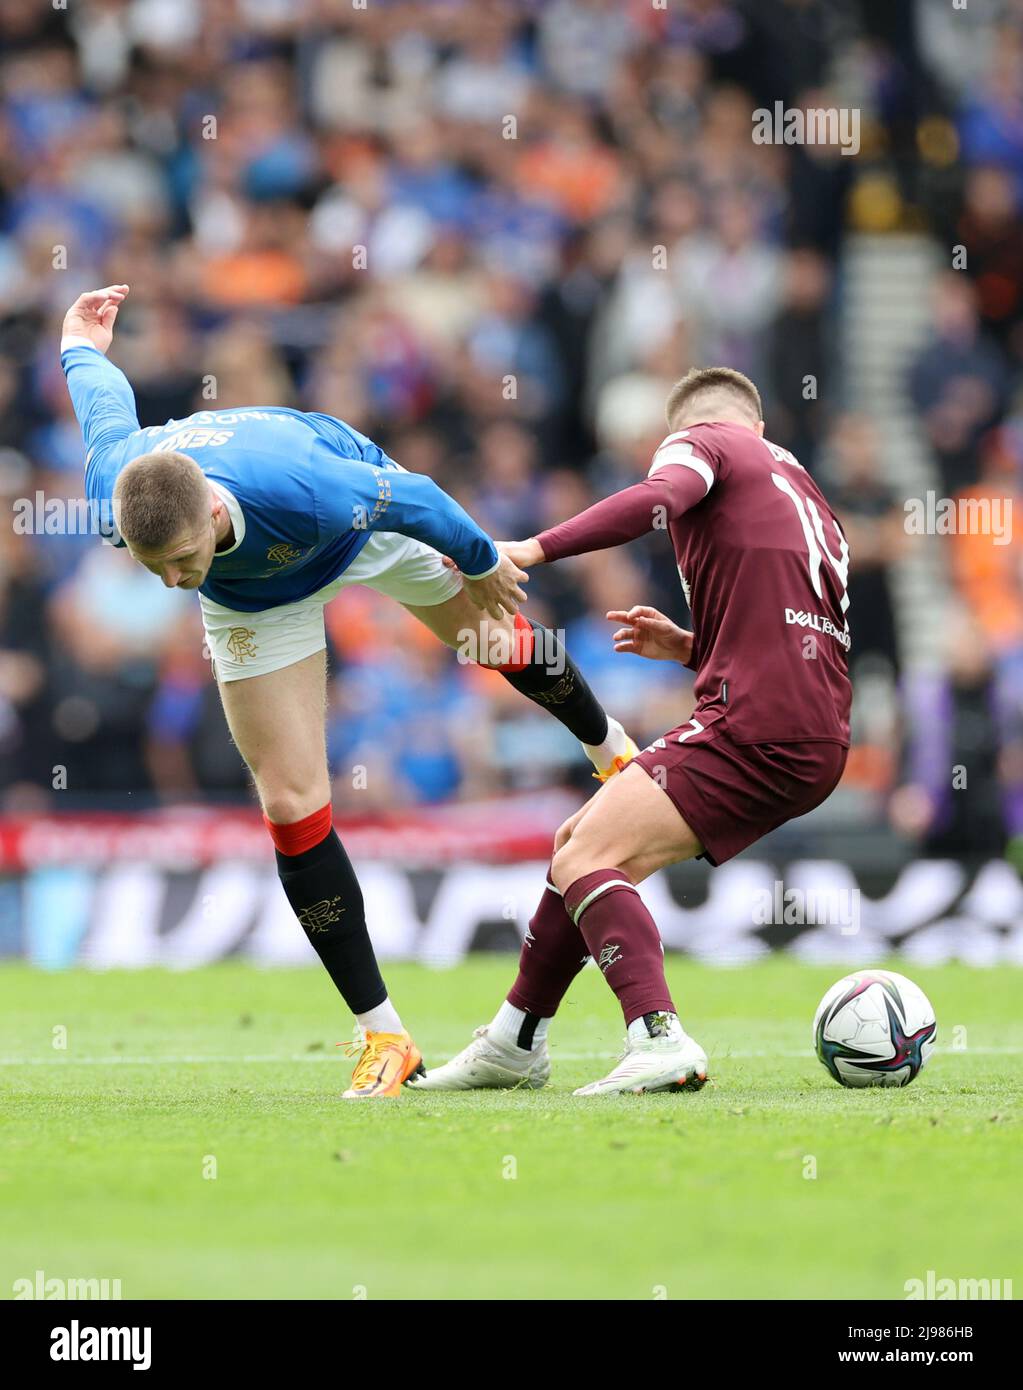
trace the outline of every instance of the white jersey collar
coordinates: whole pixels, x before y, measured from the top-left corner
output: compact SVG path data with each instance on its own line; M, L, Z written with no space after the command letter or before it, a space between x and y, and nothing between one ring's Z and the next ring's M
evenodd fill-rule
M231 554L238 548L244 539L246 527L245 518L239 503L233 494L225 487L211 478L207 478L208 483L226 505L233 528L235 539L233 544L225 550L219 550L214 552L214 564L218 558Z

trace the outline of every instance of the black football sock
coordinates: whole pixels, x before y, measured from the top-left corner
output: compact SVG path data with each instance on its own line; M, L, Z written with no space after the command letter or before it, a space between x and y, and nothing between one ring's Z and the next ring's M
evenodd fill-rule
M383 1003L388 998L366 925L362 891L348 856L333 829L320 843L297 855L286 855L276 850L278 874L292 908L335 985L354 1015L363 1014Z
M516 614L516 638L523 649L515 654L526 656L523 628L530 628L532 639L526 660L496 667L514 688L561 721L580 742L594 746L602 744L608 735L608 718L598 700L554 631L528 619Z

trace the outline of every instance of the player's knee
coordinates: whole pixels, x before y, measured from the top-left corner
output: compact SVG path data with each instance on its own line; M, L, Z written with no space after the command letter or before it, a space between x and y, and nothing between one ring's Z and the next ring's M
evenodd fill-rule
M607 867L599 864L590 863L577 838L571 836L567 842L557 849L552 859L551 869L552 881L557 889L563 894L581 877L596 868Z
M314 791L283 783L260 786L260 798L266 818L275 825L289 825L302 820L311 815L329 800L329 789L318 786Z

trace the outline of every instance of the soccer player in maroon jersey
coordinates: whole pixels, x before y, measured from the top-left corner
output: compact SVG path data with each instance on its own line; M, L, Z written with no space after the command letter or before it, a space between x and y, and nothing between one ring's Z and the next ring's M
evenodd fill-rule
M543 1085L549 1077L546 1029L575 976L592 955L621 1004L627 1029L627 1050L609 1075L576 1091L581 1095L697 1088L707 1079L707 1055L683 1030L665 979L662 940L635 886L668 864L698 856L718 866L776 827L824 802L841 778L847 756L851 691L847 673L848 544L822 493L790 452L765 441L760 396L751 380L728 368L692 370L671 390L666 409L669 433L656 452L647 478L527 541L501 547L520 568L622 544L656 528L668 530L693 620L691 633L648 606L612 612L614 650L682 664L696 671L693 717L652 743L558 830L546 889L526 934L517 979L495 1018L458 1057L417 1081L416 1090Z

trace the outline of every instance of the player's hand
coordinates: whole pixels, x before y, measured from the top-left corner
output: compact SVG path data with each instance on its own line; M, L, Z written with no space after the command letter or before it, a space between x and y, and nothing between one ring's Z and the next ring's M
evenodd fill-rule
M500 555L508 557L514 565L522 569L545 562L545 557L539 543L534 539L521 542L494 542ZM445 567L457 571L459 567L454 559L444 556L443 561Z
M526 601L526 592L519 586L528 581L528 576L505 554L501 554L499 566L492 574L480 579L464 578L464 591L475 605L495 619L500 620L506 612L513 614L518 612L519 604Z
M646 606L635 606L626 611L614 610L607 613L607 620L623 624L613 635L614 651L631 653L655 660L667 660L688 663L692 656L693 632L681 628L656 609Z
M105 355L112 342L113 328L119 307L129 292L129 285L112 285L101 289L86 292L79 296L66 313L63 323L62 336L70 335L87 338Z
M534 537L524 541L506 542L497 542L497 548L502 555L506 555L515 565L523 569L545 562L545 556L539 543Z

